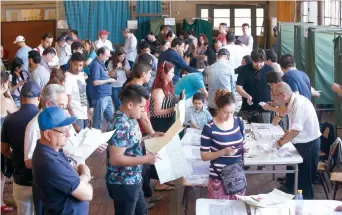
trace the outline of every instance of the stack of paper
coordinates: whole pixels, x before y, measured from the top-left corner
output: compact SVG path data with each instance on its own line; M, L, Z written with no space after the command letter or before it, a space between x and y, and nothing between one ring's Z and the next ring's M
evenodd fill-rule
M257 139L277 139L281 138L284 134L284 132L283 130L279 125L275 126L271 124L259 123L252 123L252 125L253 131Z

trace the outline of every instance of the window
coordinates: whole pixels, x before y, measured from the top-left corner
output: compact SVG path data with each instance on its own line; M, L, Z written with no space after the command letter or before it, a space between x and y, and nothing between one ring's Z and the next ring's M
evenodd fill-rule
M226 23L228 27L229 25L230 27L230 9L214 9L213 12L214 18L213 27L216 31L219 27L220 23Z
M257 8L256 11L256 35L258 36L263 35L264 29L264 9L262 8Z
M209 15L209 9L201 9L200 13L202 14L200 15L201 19L206 20L208 21Z
M250 25L250 27L252 27L251 20L251 9L247 8L237 8L239 9L234 9L234 16L235 14L234 21L234 27L235 35L241 35L243 34L242 30L242 26L245 22L246 23Z
M42 20L50 20L55 19L56 15L56 10L54 9L7 9L6 12L6 21L23 21Z
M309 9L308 4L310 3L306 2L302 2L303 6L302 17L302 22L308 22L308 15Z
M329 26L341 26L341 1L337 0L327 0L325 1L324 2L324 25Z

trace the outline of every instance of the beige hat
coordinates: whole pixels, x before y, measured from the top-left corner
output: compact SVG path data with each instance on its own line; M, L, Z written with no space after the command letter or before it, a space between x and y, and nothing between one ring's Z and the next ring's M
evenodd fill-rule
M25 40L25 38L23 36L19 35L18 37L17 35L15 42L14 40L14 44L18 43L19 42L24 42Z

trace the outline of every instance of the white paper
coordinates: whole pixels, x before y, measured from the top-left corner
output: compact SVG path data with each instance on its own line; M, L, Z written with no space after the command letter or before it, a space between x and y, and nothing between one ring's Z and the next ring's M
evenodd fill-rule
M165 25L174 26L176 23L175 18L164 18L164 23Z
M191 160L195 159L199 160L201 159L200 152L200 147L196 146L184 145L183 148L184 153L187 159Z
M223 200L203 199L197 199L196 204L196 215L247 215L247 209L245 203L240 201L234 200Z
M127 23L127 28L130 29L134 29L132 30L138 29L138 21L136 20L128 20Z
M185 119L186 107L186 100L184 99L182 100L180 100L177 105L176 112L176 120L180 119L178 120L180 120L182 124L185 123Z
M192 171L191 167L187 161L181 147L180 139L177 134L173 139L158 152L158 156L159 158L155 164L156 169L158 174L160 183L165 183L177 179L181 177L185 177L190 175Z
M90 129L86 128L86 129L81 130L77 135L70 138L70 140L67 145L63 148L67 153L70 156L76 160L81 162L85 160L102 144L107 142L113 135L115 131L116 130L113 131L102 133L101 130L95 129Z
M257 139L277 139L281 138L284 134L284 132L283 130L279 125L275 126L271 124L261 123L252 123L253 132L255 135Z

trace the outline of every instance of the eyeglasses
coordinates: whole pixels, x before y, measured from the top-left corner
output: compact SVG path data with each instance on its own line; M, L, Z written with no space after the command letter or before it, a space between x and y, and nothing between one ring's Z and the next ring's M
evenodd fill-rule
M63 136L66 136L67 133L69 133L71 127L69 127L63 131L60 131L56 129L50 129L57 132L63 134Z
M67 109L67 107L65 107L62 105L58 105L56 104L52 101L49 102L54 106L57 106L64 110L65 112Z

